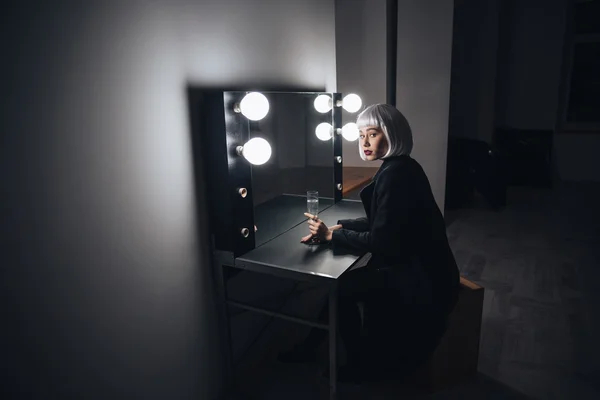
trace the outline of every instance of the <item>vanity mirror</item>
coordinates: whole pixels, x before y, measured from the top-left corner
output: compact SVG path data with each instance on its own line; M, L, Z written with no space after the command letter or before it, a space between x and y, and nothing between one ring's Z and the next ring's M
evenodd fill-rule
M307 191L318 191L318 208L321 212L336 201L336 163L335 147L336 137L332 93L299 92L264 92L264 96L269 101L269 112L265 117L257 121L248 120L248 131L250 139L265 139L270 145L272 152L270 159L263 164L251 166L251 177L252 181L254 222L257 228L254 245L259 246L307 219L303 214L307 211Z
M215 248L236 257L264 244L306 220L304 214L307 210L307 191L318 191L319 212L342 199L342 99L339 93L316 92L234 91L205 91L196 95L193 106L197 112L193 120L195 151L203 160L202 165L206 178Z

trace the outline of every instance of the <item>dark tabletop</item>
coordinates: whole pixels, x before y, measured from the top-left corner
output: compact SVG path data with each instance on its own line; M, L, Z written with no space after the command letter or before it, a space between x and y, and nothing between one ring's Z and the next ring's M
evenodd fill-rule
M303 222L272 240L235 259L235 266L247 270L285 277L305 280L318 279L337 279L365 255L364 252L351 249L335 248L328 244L320 245L307 245L300 242L301 238L309 233L307 224ZM328 226L335 225L338 220L350 218L364 217L365 213L361 202L349 200L344 200L323 210L319 217Z
M304 214L307 210L307 201L306 196L283 194L258 205L254 209L254 214L255 224L258 229L255 236L255 246L258 247L286 231L307 220ZM320 197L319 202L319 213L334 204L333 199Z

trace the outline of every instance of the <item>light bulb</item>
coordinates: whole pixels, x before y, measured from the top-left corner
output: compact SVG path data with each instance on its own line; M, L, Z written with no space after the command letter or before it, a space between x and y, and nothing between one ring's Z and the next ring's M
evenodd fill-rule
M332 125L326 122L325 122L318 124L315 130L315 135L316 133L317 138L323 141L326 141L332 138L333 134L333 129Z
M254 165L261 165L265 163L270 159L272 152L270 144L265 139L258 137L250 139L244 146L238 146L237 149L238 154L242 155L247 161Z
M255 121L261 120L268 114L269 108L269 104L268 100L264 94L257 92L251 92L244 96L239 105L239 109L241 113L249 119Z
M351 113L355 113L356 112L360 109L362 105L362 101L360 97L358 95L354 94L347 94L343 99L342 105L345 110Z
M350 141L354 141L358 139L359 135L359 131L358 127L356 123L351 122L346 124L342 127L342 135L346 140Z
M320 113L324 113L329 112L332 108L332 98L329 96L324 94L320 94L315 98L314 102L314 106L316 110Z

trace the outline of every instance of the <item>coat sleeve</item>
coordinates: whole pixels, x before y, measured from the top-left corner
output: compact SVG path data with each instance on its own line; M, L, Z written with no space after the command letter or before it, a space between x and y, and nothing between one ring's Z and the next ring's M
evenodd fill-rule
M342 225L343 229L347 229L352 231L361 232L365 232L369 230L369 220L365 217L361 217L354 219L346 219L340 220L336 223Z
M332 236L332 244L348 246L372 253L385 262L393 263L402 252L410 252L412 239L411 231L415 210L415 198L419 195L415 192L415 188L411 183L410 175L402 168L388 171L380 176L375 189L376 197L376 207L370 231L364 232L357 232L345 228L333 231Z

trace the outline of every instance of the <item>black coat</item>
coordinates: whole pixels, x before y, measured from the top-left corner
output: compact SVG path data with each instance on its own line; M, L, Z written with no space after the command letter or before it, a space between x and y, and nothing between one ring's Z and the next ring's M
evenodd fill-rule
M404 291L413 291L439 305L453 306L458 292L459 284L459 272L447 238L444 219L436 203L427 177L419 163L409 156L399 156L385 159L370 184L363 189L360 194L367 217L351 220L341 220L337 222L344 227L333 232L332 241L333 246L351 246L371 253L372 257L367 268L392 271L398 288Z

